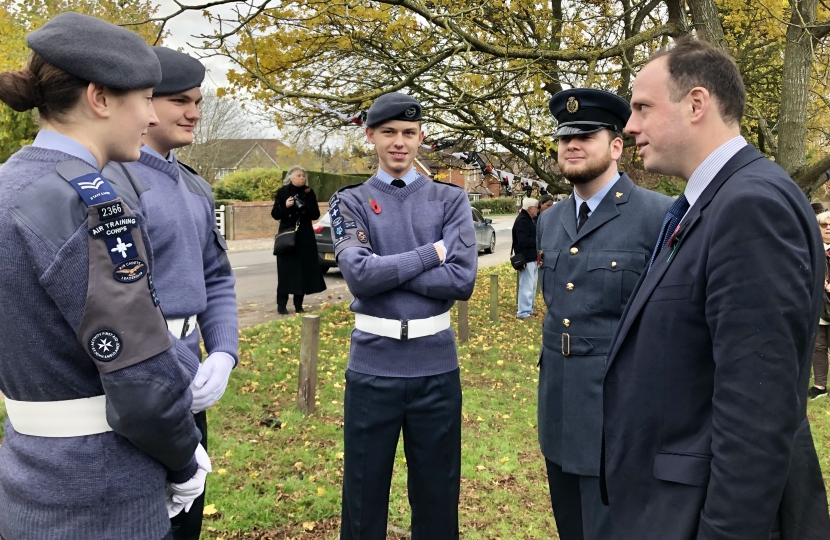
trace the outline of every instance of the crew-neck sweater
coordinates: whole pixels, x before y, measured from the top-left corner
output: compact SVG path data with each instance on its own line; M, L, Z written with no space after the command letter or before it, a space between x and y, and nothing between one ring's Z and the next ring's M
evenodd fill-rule
M218 258L214 204L201 192L191 191L180 173L180 165L174 157L171 163L143 150L138 161L127 164L148 187L140 196L142 211L146 219L155 263L153 278L162 311L168 320L197 315L199 329L183 340L194 356L182 361L193 376L198 369L201 355L199 333L203 336L207 353L221 351L238 359L238 312L234 288L235 278L229 266L223 267Z
M19 434L7 418L0 453L0 537L5 539L118 540L160 540L170 527L164 501L168 470L141 448L165 448L190 457L200 437L189 412L190 402L189 381L179 365L176 346L142 362L111 373L100 373L76 336L84 312L88 285L88 241L86 209L75 191L62 178L45 185L43 181L62 162L79 158L51 149L24 147L0 167L0 267L4 268L0 289L0 391L8 398L20 401L60 401L104 395L107 388L108 410L112 404L110 390L119 380L150 381L163 388L163 395L178 396L167 412L187 439L174 444L169 431L162 430L157 417L147 419L143 410L136 410L127 430L133 434L140 423L144 439L131 441L117 431L79 437L48 438ZM45 199L37 203L53 212L45 218L55 223L56 229L72 227L58 246L45 240L26 220L21 198L37 187ZM196 470L194 461L169 479L179 482L189 479ZM148 257L148 265L152 270L152 257ZM136 213L141 226L144 218Z
M356 313L403 321L431 317L448 312L456 300L467 300L472 293L477 269L477 247L468 197L463 189L418 175L416 180L402 188L393 187L373 177L361 184L340 190L331 199L332 234L338 265L354 297L350 307ZM355 329L352 335L348 369L364 374L391 377L420 377L444 373L457 369L458 363L454 332L449 328L431 336L405 340L383 337ZM434 244L443 239L447 249L447 257L442 266Z

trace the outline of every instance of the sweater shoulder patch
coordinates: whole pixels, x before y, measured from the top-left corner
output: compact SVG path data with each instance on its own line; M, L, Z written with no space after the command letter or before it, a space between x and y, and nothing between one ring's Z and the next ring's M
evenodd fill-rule
M339 195L346 192L360 187L361 186L365 185L365 182L361 182L354 184L348 185L339 189L332 195L329 201L330 206L339 203Z
M195 175L199 176L199 173L193 168L185 163L178 161L178 164L185 169L189 171Z

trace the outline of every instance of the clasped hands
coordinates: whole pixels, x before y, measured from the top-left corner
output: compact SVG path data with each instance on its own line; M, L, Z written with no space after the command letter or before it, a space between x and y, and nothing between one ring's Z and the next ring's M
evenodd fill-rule
M194 501L204 492L206 476L212 469L209 457L205 449L199 444L196 449L195 454L198 468L193 477L189 480L181 484L168 483L166 490L166 505L169 517L171 518L183 511L188 512L192 506Z

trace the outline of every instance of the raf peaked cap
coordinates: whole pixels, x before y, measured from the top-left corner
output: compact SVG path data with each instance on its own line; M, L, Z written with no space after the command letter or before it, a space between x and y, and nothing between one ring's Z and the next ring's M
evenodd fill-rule
M422 111L421 106L413 97L400 93L388 93L378 98L368 110L367 117L365 124L369 127L375 127L392 120L414 121L420 121Z
M558 137L585 134L607 129L622 133L631 113L630 105L618 95L606 91L593 89L570 89L559 92L553 96L549 103L549 109L556 118L558 123L557 131L553 136Z
M191 89L200 87L204 79L206 70L203 64L197 59L186 54L166 47L157 46L152 48L158 58L162 72L162 81L154 88L154 95L165 95L181 93Z
M139 36L133 32L99 19L74 12L65 12L53 18L42 27L28 34L26 40L29 47L52 65L79 78L115 89L130 90L155 87L161 80L161 69L158 60L149 45Z

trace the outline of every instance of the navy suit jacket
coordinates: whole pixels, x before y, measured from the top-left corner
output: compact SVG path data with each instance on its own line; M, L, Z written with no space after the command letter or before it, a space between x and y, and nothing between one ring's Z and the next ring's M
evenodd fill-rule
M660 253L649 273L644 273L627 306L610 349L604 383L604 488L614 520L616 540L759 540L763 539L808 540L830 539L830 523L824 486L806 415L806 396L823 288L823 248L817 222L805 196L783 170L749 146L738 152L719 172L681 222L677 240Z

